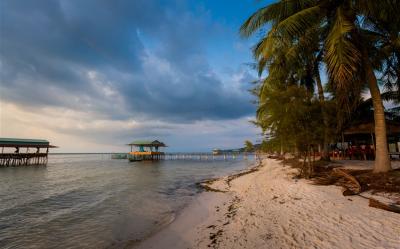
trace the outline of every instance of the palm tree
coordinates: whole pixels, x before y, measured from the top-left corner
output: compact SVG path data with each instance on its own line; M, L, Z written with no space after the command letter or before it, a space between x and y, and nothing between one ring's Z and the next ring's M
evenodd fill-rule
M316 86L321 109L321 113L323 118L324 133L323 138L322 160L329 160L329 147L330 137L328 116L325 105L325 100L324 91L320 75L320 67L323 57L323 48L320 37L324 32L319 25L314 25L313 27L306 30L300 36L296 37L286 35L277 29L271 29L267 36L263 37L255 47L253 52L256 58L259 62L259 75L265 70L271 71L267 64L271 59L273 52L279 50L283 49L276 45L280 43L285 43L289 44L286 48L286 55L287 61L291 61L293 66L297 67L297 74L303 74L303 79L302 83L308 85L309 90L314 90L312 86ZM244 36L248 36L253 32L252 27L261 21L257 18L265 17L257 12L242 26L241 31ZM277 2L271 11L281 12L285 11L292 12L287 10L292 8ZM266 13L266 8L259 11ZM272 16L278 16L278 14L271 13ZM279 48L274 50L274 46Z
M313 71L314 60L310 58L309 53L305 48L304 43L310 44L301 39L293 46L293 41L286 39L281 39L277 37L271 40L269 48L271 52L269 57L262 57L263 59L258 65L261 74L264 69L264 65L268 65L268 76L261 81L261 85L256 88L256 93L259 98L259 106L257 113L258 124L262 129L273 137L274 143L279 142L281 149L281 155L285 151L309 152L311 145L320 140L314 139L310 132L311 122L304 124L307 114L311 114L310 110L316 110L310 107L315 107ZM255 55L261 47L268 43L261 42L255 49ZM301 51L300 56L295 56L297 50ZM312 118L313 122L319 120L319 118ZM314 132L320 137L320 133ZM316 131L314 125L312 130Z
M319 40L323 43L324 59L330 79L334 85L338 96L345 100L349 91L361 90L361 85L366 83L370 91L374 109L376 145L376 156L374 168L374 172L385 172L391 169L388 153L384 109L377 78L374 71L388 68L383 62L396 57L398 60L399 36L400 23L398 17L394 18L400 9L400 1L392 0L381 1L369 0L283 0L258 10L244 23L241 29L242 36L250 36L268 24L272 25L271 31L263 39L267 41L278 34L282 36L296 38L318 25L320 33ZM259 61L269 56L270 50L265 49ZM388 53L387 48L392 48L393 53ZM382 53L387 56L382 58Z

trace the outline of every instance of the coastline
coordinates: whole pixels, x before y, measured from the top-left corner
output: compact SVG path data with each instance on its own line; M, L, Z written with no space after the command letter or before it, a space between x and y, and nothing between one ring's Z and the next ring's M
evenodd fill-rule
M297 180L292 178L297 169L281 165L279 161L272 159L264 159L261 166L255 170L249 169L247 173L238 173L209 181L205 183L212 191L202 193L179 214L173 222L152 236L136 245L134 248L311 248L397 248L400 243L400 215L369 207L366 199L358 196L344 197L339 186L317 186L304 179Z
M220 211L219 206L226 206L234 198L225 190L229 186L229 182L238 177L255 172L261 167L263 166L262 163L254 163L251 167L223 176L217 178L213 178L197 183L204 191L200 193L185 207L177 213L171 221L158 229L144 239L129 244L124 248L195 248L199 246L192 243L194 243L193 239L197 236L198 232L193 228L212 222L218 218L214 215Z

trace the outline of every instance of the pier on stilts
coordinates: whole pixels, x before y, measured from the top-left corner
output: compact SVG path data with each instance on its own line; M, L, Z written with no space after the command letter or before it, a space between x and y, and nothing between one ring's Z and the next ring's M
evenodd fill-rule
M141 141L134 141L129 144L127 144L131 147L131 151L128 153L128 157L129 161L156 161L165 159L165 153L160 151L160 149L167 146L163 143L157 140L151 141L139 140ZM137 147L138 149L137 151L133 151L133 147Z
M49 148L56 148L56 146L50 145L49 141L40 139L28 139L6 138L0 138L0 146L1 150L0 159L0 167L16 166L31 165L46 165L48 161Z
M239 153L236 152L232 153L222 153L218 154L210 153L166 153L164 156L165 160L211 160L209 161L216 160L233 160L250 159L255 158L256 154L243 153Z
M256 154L250 153L252 154L240 153L227 153L223 154L215 155L211 153L168 153L151 151L147 151L141 152L134 151L127 154L129 155L126 157L131 161L147 161L170 160L185 160L202 161L207 160L205 161L237 160L256 159Z
M230 152L222 151L216 151L209 153L167 153L160 151L160 149L167 146L163 143L157 140L152 141L141 140L137 141L134 141L128 144L131 147L130 152L126 155L130 162L137 161L148 161L171 160L219 160L256 159L258 155L250 153L238 151L228 151ZM133 148L137 148L136 152Z

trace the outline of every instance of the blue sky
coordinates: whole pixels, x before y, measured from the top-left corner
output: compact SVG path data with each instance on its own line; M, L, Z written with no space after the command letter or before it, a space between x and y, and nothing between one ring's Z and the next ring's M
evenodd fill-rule
M245 40L239 37L238 32L241 23L253 12L268 1L242 0L223 1L219 0L135 0L39 1L0 0L0 137L13 137L45 138L60 146L60 152L94 152L123 151L127 149L124 145L132 140L157 138L167 143L170 151L208 151L215 147L228 148L240 147L246 139L256 141L260 139L259 130L248 122L254 118L255 107L251 102L253 98L247 90L251 88L250 82L256 79L255 73L246 64L252 62L250 50L255 40Z

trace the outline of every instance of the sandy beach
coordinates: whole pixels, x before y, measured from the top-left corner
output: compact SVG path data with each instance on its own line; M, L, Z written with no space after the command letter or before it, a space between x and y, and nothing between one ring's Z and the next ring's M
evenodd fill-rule
M193 202L178 215L174 222L148 239L139 244L134 248L389 248L400 248L400 215L368 206L368 200L359 196L343 196L340 186L321 186L313 185L310 181L293 179L296 170L288 166L284 166L278 161L271 159L265 159L257 171L237 177L224 177L208 185L220 192L204 192ZM361 163L361 166L369 167L369 164ZM397 161L394 166L399 166Z

